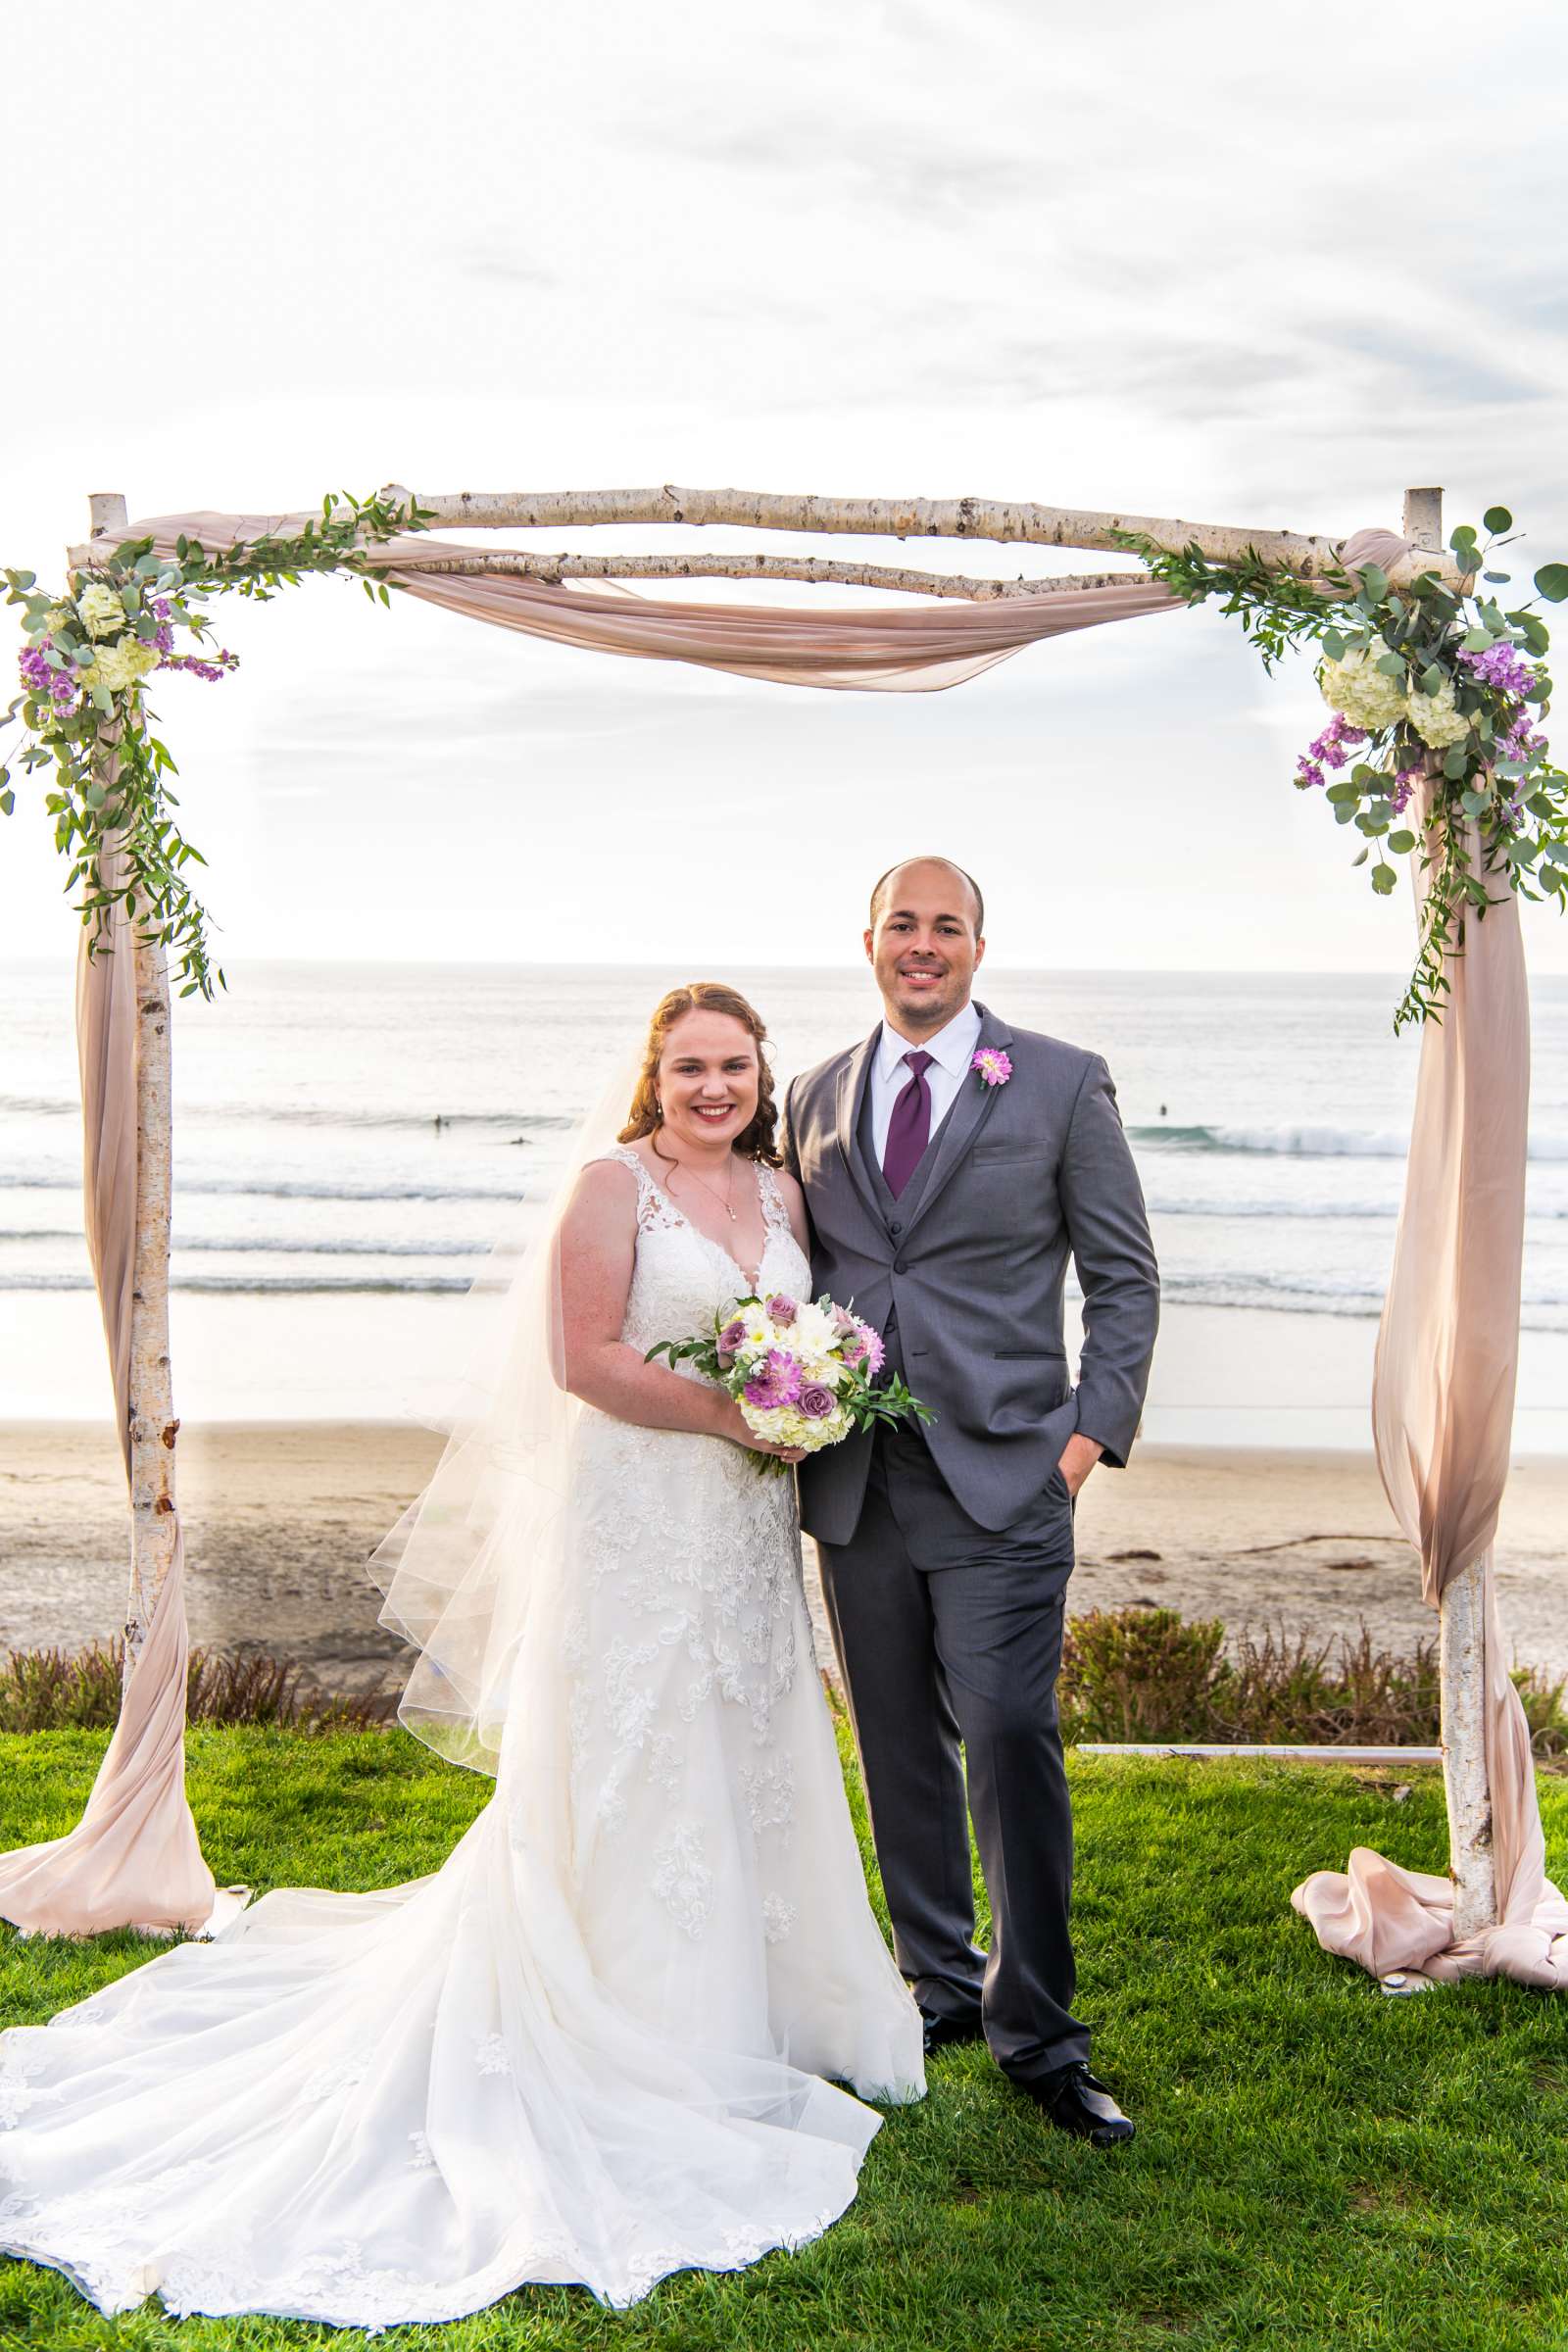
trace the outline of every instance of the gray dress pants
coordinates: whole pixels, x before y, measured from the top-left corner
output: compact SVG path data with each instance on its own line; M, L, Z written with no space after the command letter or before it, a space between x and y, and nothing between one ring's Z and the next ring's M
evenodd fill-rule
M996 2061L1014 2079L1027 2082L1089 2053L1089 2031L1071 2012L1076 1976L1069 1932L1072 1828L1055 1701L1067 1583L1073 1562L1072 1504L1057 1470L1023 1520L999 1534L978 1526L953 1496L918 1430L878 1430L862 1515L850 1543L819 1545L825 1599L847 1689L900 1966L923 2010L954 2022L980 2022ZM971 1814L992 1914L989 1956L976 1948L968 1821Z

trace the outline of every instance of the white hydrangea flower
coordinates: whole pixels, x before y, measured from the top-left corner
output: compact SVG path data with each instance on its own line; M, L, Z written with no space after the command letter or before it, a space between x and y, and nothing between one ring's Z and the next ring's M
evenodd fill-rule
M129 636L118 643L100 649L91 664L78 674L86 687L102 686L112 692L123 692L136 685L157 666L161 658L158 648Z
M1452 679L1445 678L1434 695L1412 692L1407 699L1406 711L1411 726L1424 743L1434 749L1444 749L1463 739L1469 731L1470 720L1457 710Z
M1325 701L1357 726L1376 732L1395 723L1406 714L1406 693L1401 681L1377 669L1376 662L1391 652L1382 635L1375 635L1365 649L1350 650L1341 662L1326 660L1320 672L1320 687Z
M114 635L126 626L126 612L119 595L102 582L92 582L83 590L76 603L77 613L89 637L98 640Z

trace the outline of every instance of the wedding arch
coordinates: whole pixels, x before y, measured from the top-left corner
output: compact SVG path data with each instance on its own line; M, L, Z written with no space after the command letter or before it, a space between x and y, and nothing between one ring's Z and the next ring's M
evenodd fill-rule
M1372 1435L1385 1489L1440 1618L1444 1759L1450 1836L1448 1877L1407 1872L1358 1849L1345 1874L1315 1873L1294 1896L1324 1943L1375 1972L1506 1973L1545 1986L1568 1984L1568 1909L1546 1880L1528 1729L1505 1664L1491 1570L1516 1388L1530 1036L1518 897L1568 899L1568 785L1534 723L1548 699L1547 633L1536 599L1508 612L1484 592L1513 521L1500 508L1443 542L1442 491L1406 491L1401 533L1299 534L983 500L845 499L668 487L629 491L329 497L317 514L186 514L131 522L120 494L95 494L62 592L7 570L7 600L24 613L21 773L39 771L82 923L75 1003L84 1116L84 1225L106 1331L129 1494L131 1564L121 1716L80 1819L65 1838L0 1856L0 1917L37 1934L203 1928L225 1915L184 1796L183 1754L187 1646L168 1306L172 1174L171 993L213 994L204 910L189 884L201 853L179 831L170 752L149 726L146 682L165 667L220 679L235 658L212 645L203 600L227 591L267 598L313 570L349 573L385 604L401 594L525 634L625 657L676 661L820 690L927 691L956 685L1039 640L1218 599L1270 665L1289 646L1317 645L1332 719L1297 764L1299 789L1321 789L1385 897L1407 861L1417 904L1417 961L1395 1021L1421 1024L1421 1058L1406 1183L1373 1373ZM554 555L471 546L430 535L446 523L487 530L651 524L1066 547L1137 557L1139 569L1005 580L789 553ZM824 610L652 599L628 582L667 579L791 580L909 593L919 605ZM1568 597L1568 567L1536 572L1537 599ZM17 784L0 768L0 813L12 813Z

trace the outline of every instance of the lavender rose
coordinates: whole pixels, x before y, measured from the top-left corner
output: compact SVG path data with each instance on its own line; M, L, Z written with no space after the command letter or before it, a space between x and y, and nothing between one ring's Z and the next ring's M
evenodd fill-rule
M786 1328L795 1323L799 1310L797 1301L786 1294L776 1294L765 1301L765 1311L775 1325Z
M836 1399L832 1391L824 1385L816 1382L805 1382L802 1387L797 1402L800 1411L808 1419L819 1420L827 1418L835 1409Z

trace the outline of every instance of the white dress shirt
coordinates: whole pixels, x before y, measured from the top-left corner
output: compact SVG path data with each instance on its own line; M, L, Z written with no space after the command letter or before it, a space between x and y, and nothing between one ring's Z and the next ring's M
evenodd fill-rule
M918 1043L906 1039L883 1021L870 1077L873 1149L878 1166L883 1164L893 1106L912 1076L903 1056L919 1050L934 1056L924 1075L931 1102L930 1134L933 1139L970 1072L982 1026L981 1015L972 1002L940 1031Z

